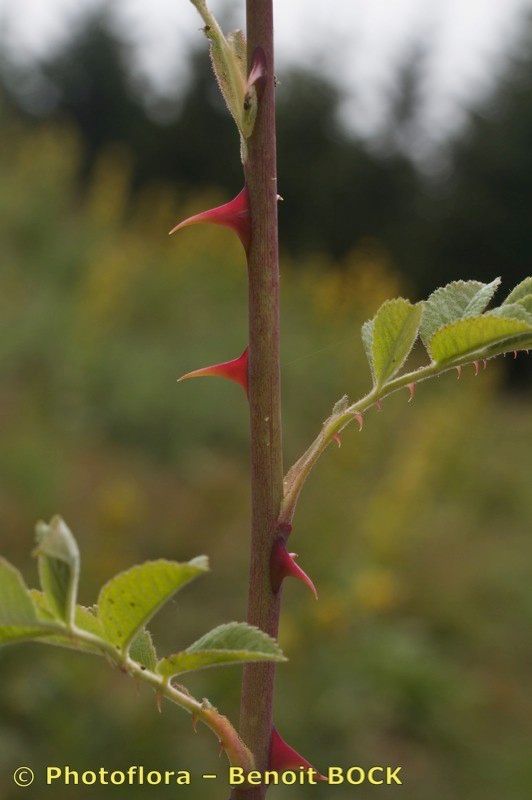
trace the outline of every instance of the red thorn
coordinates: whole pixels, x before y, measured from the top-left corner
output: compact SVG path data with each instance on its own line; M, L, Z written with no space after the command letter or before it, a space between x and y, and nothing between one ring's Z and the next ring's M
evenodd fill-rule
M483 369L485 370L487 367L488 362L487 359L483 359Z
M283 580L287 577L293 577L302 581L313 593L317 600L319 598L314 584L308 575L296 564L295 560L296 554L288 552L283 538L279 537L274 543L271 554L270 563L270 576L272 589L274 593L278 592L281 586Z
M178 382L192 378L208 376L219 376L235 382L242 386L242 388L248 393L248 348L246 348L240 357L235 359L199 369L185 374L178 379Z
M341 439L340 433L336 433L333 435L333 439L336 443L338 447L341 447L342 442Z
M262 92L264 87L267 70L265 51L260 47L256 47L253 52L250 71L247 82L247 87L248 91L253 85L256 85L257 94L260 95Z
M241 192L232 200L224 204L209 210L194 215L179 223L170 231L170 235L187 226L204 222L207 222L228 227L235 231L239 237L246 251L248 250L250 240L251 230L249 204L249 195L246 185Z
M479 363L476 359L473 363L475 372L475 376L478 376L480 367Z
M281 773L298 769L311 769L315 774L317 780L328 782L326 777L322 775L302 756L285 742L277 731L273 726L271 737L269 768L276 772Z
M407 387L409 391L409 397L408 402L410 403L414 400L416 388L416 384L415 382L407 385Z
M362 431L364 423L364 418L363 413L359 412L354 412L353 415L357 422L359 427L359 432Z
M375 405L378 411L380 412L382 409L382 401L380 398L376 400Z
M459 365L454 368L457 370L457 380L461 380L460 379L462 372L462 366Z

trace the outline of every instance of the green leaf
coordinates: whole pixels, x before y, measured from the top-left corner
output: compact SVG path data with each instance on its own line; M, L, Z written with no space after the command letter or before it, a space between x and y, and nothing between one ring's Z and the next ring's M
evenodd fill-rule
M36 526L37 546L34 553L38 558L38 563L41 586L49 602L50 610L55 617L69 624L73 622L78 588L80 559L78 546L70 530L60 516L54 516L49 524L40 521Z
M374 325L374 319L370 319L363 324L361 330L361 335L364 348L369 364L373 381L375 384L375 372L373 356L373 347Z
M521 302L526 298L532 295L532 277L527 277L513 289L505 300L503 305Z
M98 617L102 622L107 639L124 652L126 652L135 635L144 627L155 614L177 591L199 575L208 571L208 560L204 555L185 563L181 563L163 560L154 561L135 566L111 579L101 590L98 601Z
M396 374L404 364L416 340L421 319L422 311L422 304L414 305L402 298L387 301L381 306L374 319L370 329L366 322L366 330L363 334L363 339L368 347L371 337L371 361L375 385L380 387Z
M526 298L522 301L503 305L487 313L488 315L520 320L525 322L532 323L532 302L530 310L528 310L525 304Z
M526 339L532 337L532 324L516 319L510 319L490 313L476 317L465 319L452 323L437 331L429 342L428 351L433 360L438 363L443 363L470 356L482 357L484 351L489 350L492 355L526 346Z
M210 52L213 69L218 85L227 107L243 137L251 135L253 122L251 122L251 130L247 129L244 108L247 80L247 58L244 34L240 31L236 31L226 37L204 0L192 0L205 23L204 32L210 43Z
M97 617L94 609L78 605L75 609L75 626L80 629L86 631L103 640L107 639L101 622ZM101 649L95 644L79 641L59 634L45 635L40 639L43 643L101 655ZM29 590L40 618L44 621L53 622L55 618L50 606L49 601L45 594L37 590Z
M38 628L39 622L37 612L30 593L24 582L20 572L6 560L0 557L0 644L34 638L42 635L42 631Z
M155 671L157 664L157 655L150 632L144 629L139 632L132 641L129 654L132 659L148 670Z
M242 663L263 662L280 662L286 660L277 642L261 630L245 623L232 622L218 627L206 634L184 651L175 654L162 659L157 666L157 671L166 677L171 677L185 672L198 670L211 667Z
M519 305L527 311L527 313L532 315L532 293L519 299L516 303L516 305Z
M437 330L457 320L480 315L486 308L500 284L500 277L488 284L477 281L458 281L452 282L434 291L425 302L420 329L420 336L427 349L430 341Z

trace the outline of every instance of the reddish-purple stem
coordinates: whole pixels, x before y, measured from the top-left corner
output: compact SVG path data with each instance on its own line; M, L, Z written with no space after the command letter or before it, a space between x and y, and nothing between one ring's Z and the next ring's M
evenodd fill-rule
M281 593L273 594L270 583L270 559L272 546L277 534L277 522L282 496L282 447L280 395L279 314L279 274L277 218L277 193L272 0L247 0L247 24L248 64L257 46L263 50L266 69L254 131L248 142L248 156L245 167L251 214L251 237L248 253L249 283L249 392L251 439L251 548L247 620L276 638L278 631ZM243 676L240 731L242 737L255 756L257 768L264 771L268 767L273 715L275 664L252 664L245 667ZM236 790L233 797L248 800L263 800L267 787L261 786L244 791Z

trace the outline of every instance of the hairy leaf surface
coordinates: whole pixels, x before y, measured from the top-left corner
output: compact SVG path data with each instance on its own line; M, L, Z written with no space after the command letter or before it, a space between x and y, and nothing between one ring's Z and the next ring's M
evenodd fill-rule
M437 331L430 341L428 349L433 360L438 363L444 363L469 355L473 357L477 354L482 358L482 351L488 348L498 347L500 352L513 349L515 338L527 334L532 335L532 325L522 320L510 319L492 314L485 314L480 316L457 321Z
M486 308L498 287L501 279L497 278L488 285L474 280L452 282L434 291L425 302L420 330L421 339L427 348L429 343L436 331L450 323L466 318L480 315Z
M198 670L210 667L241 663L272 661L278 662L286 660L277 642L261 630L245 623L232 622L218 627L206 634L184 651L175 654L162 659L157 666L158 672L166 677L170 677L184 672Z
M416 340L421 319L422 311L422 304L413 305L402 297L384 302L373 320L371 343L372 357L375 385L381 386L398 372L404 364Z

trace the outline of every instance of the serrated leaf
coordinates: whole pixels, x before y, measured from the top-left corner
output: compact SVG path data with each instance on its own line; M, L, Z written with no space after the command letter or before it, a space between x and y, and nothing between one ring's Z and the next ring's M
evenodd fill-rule
M157 664L157 655L150 632L144 629L136 635L131 644L129 654L132 659L148 670L155 671Z
M522 301L509 304L505 304L487 313L489 315L507 318L520 320L525 322L532 323L532 303L530 312Z
M482 357L482 351L488 348L492 350L495 345L499 348L498 352L504 352L504 346L508 343L508 349L513 349L511 345L516 337L532 334L532 326L526 322L519 320L506 318L489 313L476 317L465 319L452 323L437 331L429 342L428 351L433 360L438 363L443 363L466 357Z
M529 294L516 301L516 304L522 306L528 313L532 315L532 294Z
M374 319L370 319L363 324L361 330L361 337L370 368L373 382L375 382L375 372L373 360L373 343L374 323Z
M515 287L504 301L503 305L520 302L525 298L532 295L532 277L527 277Z
M0 644L30 639L42 635L42 631L38 628L39 618L30 593L19 571L7 561L0 556Z
M332 415L338 415L344 413L349 406L349 399L348 395L344 395L334 404L332 411Z
M500 283L500 277L488 284L473 280L452 282L434 291L425 302L420 329L420 336L426 347L434 334L439 328L461 319L480 315L486 308L498 287Z
M111 579L101 590L98 601L98 617L102 623L108 640L125 653L135 635L142 629L162 606L181 588L198 576L208 571L208 559L202 556L185 563L181 563L163 560L154 561L135 566Z
M0 625L13 626L28 626L39 621L36 609L29 591L25 584L21 574L15 567L2 557L0 557Z
M245 623L232 622L218 627L206 634L185 650L162 659L157 666L157 671L166 677L171 677L186 672L233 664L270 661L280 662L286 660L277 642L261 630Z
M205 23L204 32L210 43L210 53L213 70L221 92L230 113L233 117L242 136L246 135L244 128L244 99L246 90L247 70L247 58L244 34L240 31L236 31L226 37L217 21L204 0L192 0Z
M49 524L41 522L36 525L37 546L34 553L38 558L39 575L42 589L48 599L51 611L55 617L69 624L73 621L74 617L78 588L80 559L78 546L70 530L60 516L54 516Z
M402 297L385 302L380 308L373 321L371 342L372 358L375 386L381 386L398 372L404 364L416 340L422 313L422 304L413 305Z

